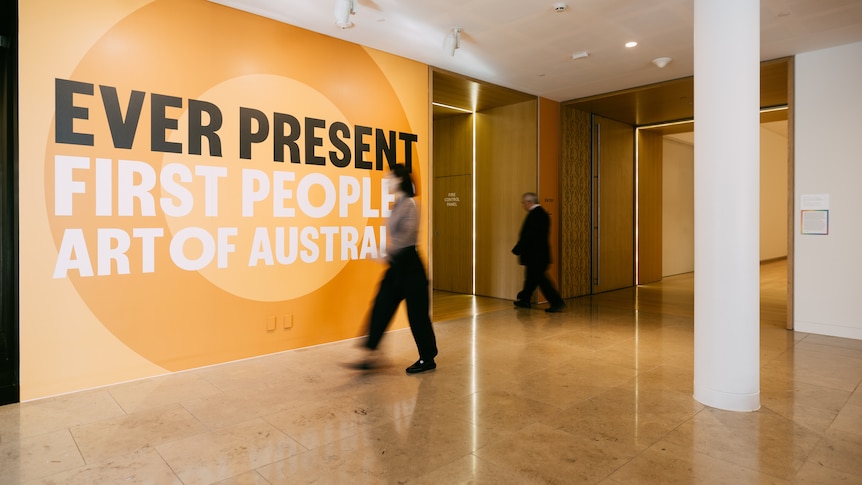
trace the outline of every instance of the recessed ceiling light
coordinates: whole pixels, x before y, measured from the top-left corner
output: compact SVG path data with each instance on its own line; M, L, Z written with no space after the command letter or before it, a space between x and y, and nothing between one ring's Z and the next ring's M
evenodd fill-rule
M625 47L630 48L634 47L638 45L638 43L634 41L630 41L625 44Z
M672 61L672 57L660 57L652 60L651 62L660 68L664 68L666 66Z

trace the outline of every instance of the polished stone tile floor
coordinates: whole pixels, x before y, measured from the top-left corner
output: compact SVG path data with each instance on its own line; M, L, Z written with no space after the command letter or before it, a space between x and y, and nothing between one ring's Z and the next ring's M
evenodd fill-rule
M782 286L763 284L761 303L761 410L748 413L721 411L693 400L693 275L681 275L650 285L569 300L565 313L547 314L541 308L515 311L507 301L469 298L472 306L460 316L435 322L440 351L436 371L408 376L403 370L417 358L409 330L391 331L383 340L384 368L364 374L340 366L358 356L357 341L346 341L56 397L0 407L0 483L89 484L547 484L551 483L636 484L862 484L862 341L785 331Z

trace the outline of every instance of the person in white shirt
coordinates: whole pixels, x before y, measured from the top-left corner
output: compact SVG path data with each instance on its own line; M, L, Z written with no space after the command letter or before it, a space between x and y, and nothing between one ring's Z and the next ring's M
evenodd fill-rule
M351 366L361 370L370 370L378 366L377 349L385 331L402 300L406 300L409 325L419 353L419 360L405 369L408 375L432 370L436 368L435 358L438 353L435 334L429 312L429 295L427 274L416 248L419 219L418 209L414 199L415 187L409 172L403 164L395 164L388 174L390 190L395 191L395 202L387 223L386 260L389 266L381 281L371 312L368 324L368 334L364 346L368 352L367 356Z

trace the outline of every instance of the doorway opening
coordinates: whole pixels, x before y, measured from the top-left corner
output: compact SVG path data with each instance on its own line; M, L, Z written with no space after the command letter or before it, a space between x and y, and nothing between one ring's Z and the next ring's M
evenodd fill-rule
M636 284L646 284L684 270L664 268L663 253L672 248L664 248L662 218L662 151L666 136L692 132L694 81L690 77L563 103L564 150L567 166L589 166L589 160L585 154L592 151L589 121L593 116L602 116L636 127L636 183L635 262L633 270ZM793 197L793 103L792 94L793 58L783 58L761 63L761 132L767 148L780 145L785 154L769 157L769 174L762 181L761 202L767 212L761 232L769 231L764 239L771 246L762 251L766 261L786 261L786 327L791 330L793 319L793 236L792 231ZM582 226L563 234L563 247L570 252L568 257L576 261L583 259L589 245L579 236L589 231ZM568 297L590 294L590 287L580 273L564 268L562 279ZM573 193L589 189L583 173L570 169L562 172L564 192ZM580 214L575 207L567 220L589 221L590 214ZM684 255L673 253L671 260ZM690 235L693 242L693 221Z

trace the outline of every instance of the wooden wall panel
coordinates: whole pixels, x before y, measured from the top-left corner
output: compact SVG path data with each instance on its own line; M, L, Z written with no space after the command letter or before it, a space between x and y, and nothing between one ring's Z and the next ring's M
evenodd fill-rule
M561 122L560 211L561 215L560 282L560 291L563 298L568 298L591 294L591 117L590 113L569 107L563 106L561 113Z
M614 120L593 116L594 145L593 150L593 171L594 179L593 216L594 230L593 249L592 292L596 293L634 286L634 193L635 189L634 170L634 127Z
M638 130L638 166L637 170L638 190L638 235L637 260L638 267L637 284L645 284L662 280L662 162L663 158L662 145L662 135L644 130Z
M434 177L443 177L447 176L472 174L472 155L473 131L471 114L464 114L435 119L433 123L433 152L434 162L433 173Z
M432 234L433 261L431 278L433 289L471 294L473 282L472 246L473 162L473 118L469 113L434 120L433 129L433 211Z
M472 270L472 176L468 174L435 178L435 184L433 238L434 263L433 270L433 289L468 294L472 294L473 275Z
M476 254L475 293L479 295L514 300L523 283L523 269L511 251L518 238L518 233L525 214L520 202L522 193L537 190L537 101L533 100L477 113L476 188Z

